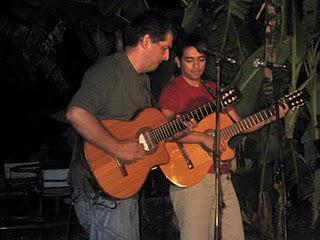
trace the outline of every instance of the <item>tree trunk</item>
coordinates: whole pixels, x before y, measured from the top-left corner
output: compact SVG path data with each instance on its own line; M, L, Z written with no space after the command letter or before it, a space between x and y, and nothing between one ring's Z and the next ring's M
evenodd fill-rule
M284 215L285 211L285 189L283 185L282 176L281 177L282 172L280 170L280 175L273 178L273 187L277 193L277 204L272 204L273 195L274 191L263 190L266 188L260 188L259 201L259 209L258 213L259 223L262 235L268 239L277 239L281 240L285 239L286 233L285 220L286 216ZM276 54L273 30L277 27L276 14L276 8L267 0L265 6L267 22L266 20L265 59L265 63L276 63ZM264 93L269 106L275 104L273 91L275 90L273 86L273 73L272 68L264 67L264 81L262 85L262 90ZM263 169L266 171L271 171L275 168ZM265 178L260 180L264 182L268 182ZM266 167L268 165L263 163L262 167ZM272 174L268 176L274 175Z

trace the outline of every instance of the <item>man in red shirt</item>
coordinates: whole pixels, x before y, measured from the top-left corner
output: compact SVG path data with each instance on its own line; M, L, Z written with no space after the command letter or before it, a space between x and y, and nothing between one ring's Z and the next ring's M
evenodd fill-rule
M213 97L206 88L210 88L215 92L217 88L216 84L211 81L203 81L202 78L206 65L205 44L197 34L187 34L178 41L177 46L175 61L181 72L181 74L165 86L160 97L160 108L169 121L174 119L177 114L182 114L190 111L209 102L213 101ZM215 193L215 168L211 167L203 179L198 183L189 187L179 187L172 184L170 188L170 195L177 218L180 231L180 239L185 240L192 240L196 239L205 240L214 239L216 200ZM221 213L221 235L223 240L230 239L244 240L245 239L239 203L231 180L228 176L228 169L225 169L220 176L220 181L221 197L224 204ZM214 140L212 136L199 131L193 131L178 139L179 142L188 143L195 143L203 145L212 151L214 144ZM265 120L246 130L246 133L254 131L275 120L274 117ZM233 108L228 108L224 112L235 121L241 120L240 116L237 114ZM283 117L288 109L287 105L280 108L280 116ZM223 143L219 149L223 151L227 148Z

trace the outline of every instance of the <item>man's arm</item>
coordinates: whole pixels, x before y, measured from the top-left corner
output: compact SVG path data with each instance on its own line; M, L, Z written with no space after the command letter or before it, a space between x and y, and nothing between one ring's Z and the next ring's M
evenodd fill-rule
M140 158L144 158L144 152L143 148L140 144L133 140L129 141L121 141L113 137L110 133L102 124L100 120L96 118L93 114L79 107L75 106L72 106L67 110L66 117L72 125L80 134L85 140L93 144L109 153L114 155L125 161L134 161Z
M213 144L213 138L210 136L204 133L196 131L193 131L193 128L198 124L193 120L191 125L189 125L188 130L189 131L183 134L178 134L173 137L174 140L177 141L187 143L200 143L205 145L208 147L212 148ZM161 109L162 112L166 118L170 121L176 118L176 114L170 110L166 109Z
M255 131L275 121L277 117L273 116L259 123L244 131L244 133L250 133ZM279 105L279 117L282 118L284 117L289 109L288 105L284 103ZM238 121L242 120L241 119L241 118L237 113L237 112L232 109L227 113L230 114L233 119L233 120Z
M214 145L214 141L213 137L207 134L201 132L193 131L188 133L190 134L181 136L180 135L178 139L174 139L177 141L187 143L196 143L205 145L207 147L212 150ZM269 118L246 130L244 133L250 133L255 131L275 121L275 116ZM281 118L285 116L289 108L286 104L280 104L279 113L279 115ZM162 109L163 114L165 115L168 120L171 120L175 118L175 113L170 110L166 109ZM239 121L242 119L241 118L234 109L228 110L228 114L232 117L234 121ZM222 142L220 147L222 151L227 147L224 144L226 143Z

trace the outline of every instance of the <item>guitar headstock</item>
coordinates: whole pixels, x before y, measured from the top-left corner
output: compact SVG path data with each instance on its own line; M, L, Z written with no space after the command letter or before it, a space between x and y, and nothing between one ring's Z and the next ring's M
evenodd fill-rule
M241 95L239 89L235 87L231 87L221 90L222 95L220 103L222 108L226 108L227 106L231 106L240 101L240 97Z
M290 109L295 110L299 109L300 108L305 105L305 104L310 98L310 96L306 90L302 89L303 90L297 90L290 94L284 96L285 101Z

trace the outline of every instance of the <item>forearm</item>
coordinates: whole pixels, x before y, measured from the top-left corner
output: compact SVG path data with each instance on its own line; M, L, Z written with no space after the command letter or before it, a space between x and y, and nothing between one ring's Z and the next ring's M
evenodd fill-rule
M261 128L262 128L267 125L273 122L274 120L272 118L268 118L270 119L267 119L259 123L248 129L243 132L244 133L250 133L255 131Z
M275 121L277 117L273 116L269 118L254 126L246 130L245 133L249 133L257 130ZM281 103L283 104L279 104L279 118L283 118L286 114L289 109L288 105L285 103Z
M68 109L66 117L72 125L86 141L87 141L112 154L116 154L118 150L118 140L112 136L102 124L100 120L98 120L95 116L81 108L77 107L72 107Z
M204 133L199 132L195 131L193 132L192 132L186 135L176 139L175 140L180 142L187 143L201 143L204 139Z
M214 140L212 135L209 135L205 133L195 131L185 136L175 140L175 141L184 143L199 144L207 150L209 151L211 150L212 152L214 145Z

